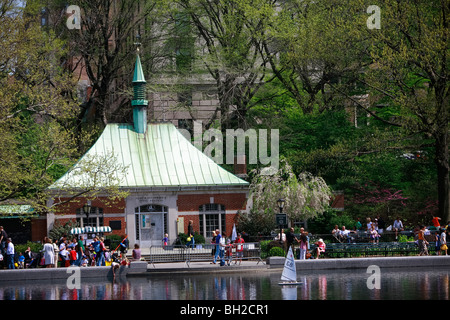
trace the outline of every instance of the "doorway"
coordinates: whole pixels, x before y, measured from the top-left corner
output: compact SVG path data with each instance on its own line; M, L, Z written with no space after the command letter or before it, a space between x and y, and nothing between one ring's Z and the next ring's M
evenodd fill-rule
M136 234L136 242L142 247L158 246L162 244L162 240L166 232L167 234L167 218L168 208L165 206L151 204L140 206L135 208Z

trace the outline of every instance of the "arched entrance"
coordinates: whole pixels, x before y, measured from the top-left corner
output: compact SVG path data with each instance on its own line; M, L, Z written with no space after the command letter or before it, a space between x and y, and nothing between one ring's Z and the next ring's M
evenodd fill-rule
M135 214L136 242L142 247L149 247L153 245L161 245L165 233L167 233L167 221L168 207L160 205L150 204L145 205L141 206L135 208Z

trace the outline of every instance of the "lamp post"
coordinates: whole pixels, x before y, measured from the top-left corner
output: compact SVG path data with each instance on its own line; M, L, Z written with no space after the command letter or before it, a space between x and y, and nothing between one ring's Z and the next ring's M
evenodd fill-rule
M87 218L87 222L89 225L89 216L91 212L91 208L92 208L89 200L83 207L83 211L85 214Z
M91 205L91 201L87 201L85 205L83 207L83 211L86 216L87 220L87 225L89 225L89 216L91 212L92 207ZM86 236L85 243L85 248L87 244L88 233ZM84 224L83 225L84 227Z
M284 218L282 215L283 210L285 202L285 200L281 198L277 200L277 204L279 208L280 215L280 219L277 219L280 226L280 243L282 243L282 230Z

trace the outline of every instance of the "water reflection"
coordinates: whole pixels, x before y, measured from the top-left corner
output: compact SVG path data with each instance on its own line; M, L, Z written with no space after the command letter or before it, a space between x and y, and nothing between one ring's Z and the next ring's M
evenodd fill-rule
M36 281L24 283L0 283L0 300L199 300L320 300L386 300L449 299L450 275L449 270L440 270L402 271L394 270L381 272L381 289L369 289L367 285L368 274L363 270L336 272L299 274L297 279L303 283L297 286L279 286L280 273L276 272L253 274L229 275L180 275L121 278L107 281L97 281L91 280L81 281L81 289L69 289L64 281Z

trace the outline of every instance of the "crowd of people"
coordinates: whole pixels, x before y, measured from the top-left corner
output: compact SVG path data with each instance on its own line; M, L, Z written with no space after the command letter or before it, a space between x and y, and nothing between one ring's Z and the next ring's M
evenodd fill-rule
M14 244L2 226L0 226L0 260L7 269L21 269L29 267L42 267L51 268L59 266L62 267L77 266L81 267L94 266L103 266L110 265L114 262L122 264L127 264L130 262L126 255L128 248L128 239L123 235L121 243L114 249L106 247L104 238L95 236L87 245L83 236L69 238L65 234L55 242L50 238L46 236L43 240L43 249L39 252L32 252L29 246L24 252L16 253ZM137 243L132 252L131 260L141 260L141 255L139 246Z
M314 242L315 246L316 246L313 255L310 251L311 249L309 232L302 227L300 229L300 234L298 238L296 236L294 232L294 228L292 226L286 234L282 229L281 242L285 244L286 253L291 246L294 251L294 245L297 244L299 245L299 260L311 259L314 254L317 260L323 252L324 253L326 249L326 245L323 239L321 238ZM276 241L280 241L280 233L274 240Z
M372 243L378 243L381 236L385 231L392 231L395 236L395 240L397 240L400 233L405 230L402 220L398 216L386 229L386 225L382 218L379 216L373 220L367 217L365 226L361 224L360 219L358 219L354 230L346 230L345 225L340 228L336 225L331 232L333 236L341 242L346 241L350 242L352 238L350 234L359 231L365 231ZM435 244L435 248L436 255L447 255L448 248L446 239L447 235L450 231L450 220L443 226L440 225L441 218L433 216L431 220L432 226L429 228L423 225L413 230L415 241L419 248L419 255L429 255L428 251L429 241L427 240L427 236L432 238Z
M235 265L239 262L239 266L242 263L244 247L243 245L245 241L240 233L238 233L236 239L233 241L221 234L220 230L216 229L213 233L213 236L210 243L215 245L211 253L213 257L211 264L215 264L219 261L219 265L223 266L226 264L231 265L233 258L233 250L235 250L235 259L236 257Z
M355 227L352 229L347 229L345 225L341 226L335 225L331 233L334 238L340 242L344 242L351 243L356 238L356 233L361 232L368 237L369 243L378 244L382 234L386 231L392 231L397 241L400 233L405 230L402 220L398 216L387 228L385 221L379 216L373 219L367 218L364 226L358 217ZM440 226L440 218L433 216L431 230L424 226L421 226L413 231L416 245L419 247L419 255L428 255L428 249L429 243L426 236L433 238L435 246L434 250L437 255L447 255L448 246L447 245L447 238L450 232L450 221L444 226ZM315 247L313 252L310 251L309 234L302 228L300 228L300 235L298 239L294 233L294 228L291 228L286 234L282 230L281 238L281 242L286 244L286 252L290 246L299 244L299 259L309 259L314 255L317 260L326 249L326 243L321 238L314 243ZM280 241L280 233L273 240Z
M8 236L3 226L0 226L0 251L1 249L0 257L0 261L4 262L5 260L6 262L6 267L9 269L15 269L17 263L18 267L24 264L24 262L25 258L21 252L19 256L16 263L15 254L15 248L11 238L9 237Z
M110 264L111 262L120 260L121 263L128 263L128 259L126 255L128 248L128 240L124 236L118 247L113 250L105 245L105 239L102 237L94 236L91 242L86 245L83 236L73 238L69 240L64 234L55 244L50 238L46 237L44 239L43 255L40 260L40 265L50 268L55 266L58 262L61 267L77 266L81 267L94 266L105 266ZM133 256L140 256L140 250L138 247L133 250Z

